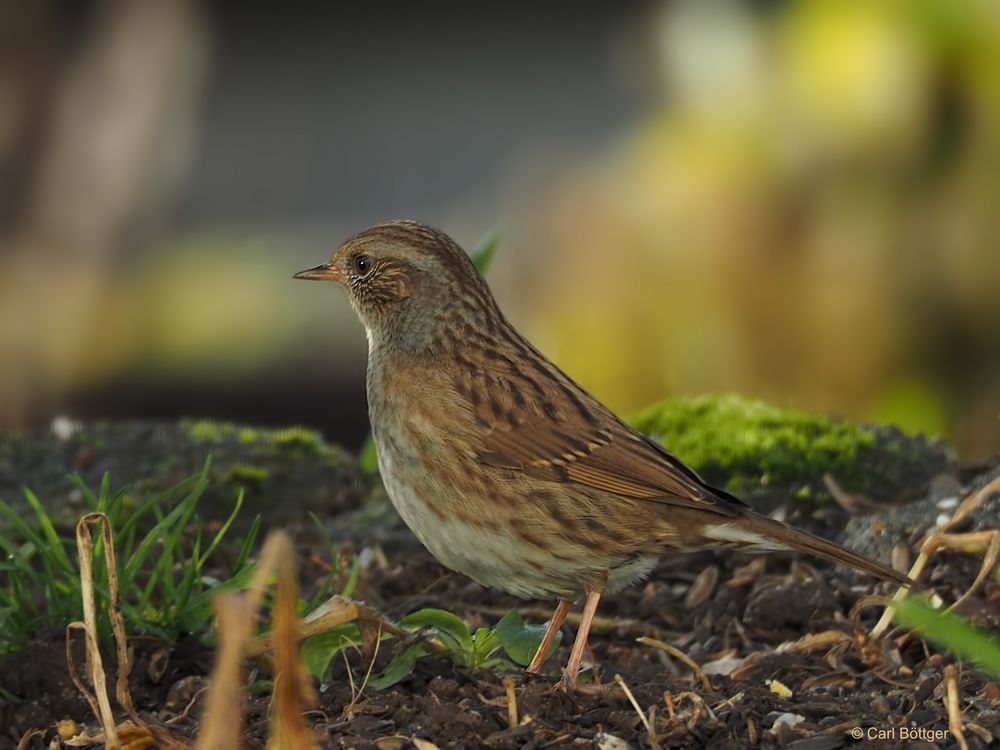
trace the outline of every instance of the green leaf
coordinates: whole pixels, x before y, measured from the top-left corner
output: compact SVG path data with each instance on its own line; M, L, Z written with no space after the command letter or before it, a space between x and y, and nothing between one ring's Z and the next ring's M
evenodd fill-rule
M256 515L242 544L233 568L233 571L241 570L246 564L261 527L262 523L262 515Z
M995 679L1000 680L1000 643L986 632L975 627L963 618L955 614L936 610L920 600L910 597L897 603L894 617L899 623L944 648L952 655L976 664Z
M76 475L72 480L82 489L88 509L105 512L112 526L116 556L119 562L120 606L129 634L146 634L171 642L183 633L206 637L211 621L211 599L216 590L245 586L255 567L246 563L261 523L259 517L254 522L234 566L226 566L231 579L224 583L203 574L202 567L223 550L221 543L241 509L239 497L221 529L207 538L195 508L209 481L209 460L199 474L152 496L137 506L134 497L124 490L111 495L109 475L103 475L97 495ZM23 520L0 500L0 522L8 520L12 533L0 534L0 573L0 608L5 614L0 634L0 651L8 651L40 629L59 626L81 617L80 582L75 562L73 530L57 530L41 501L26 489L27 504L33 509L38 523ZM104 538L99 534L94 541L94 586L98 616L98 629L103 641L110 638L108 575L104 561Z
M351 598L359 582L361 573L361 562L359 556L353 555L348 579L339 595L345 598Z
M162 516L155 525L144 537L128 560L121 562L122 577L128 579L134 578L155 545L163 544L159 563L154 563L154 570L158 568L166 561L194 510L197 503L207 486L207 482L199 480L189 492L166 516Z
M375 474L378 470L378 459L376 446L372 435L369 433L360 452L358 461L360 469L365 473L370 474Z
M267 696L273 693L274 687L274 681L270 679L259 679L247 685L246 690L251 697L259 698Z
M256 562L250 562L240 568L226 581L220 584L209 585L189 602L183 613L182 623L189 632L197 634L211 622L212 614L212 600L218 594L225 591L236 591L247 587L256 568Z
M227 533L231 525L237 516L244 502L244 491L242 488L238 491L232 512L216 533L203 555L193 557L196 568L200 571L217 547Z
M400 622L400 626L415 629L422 627L429 627L436 631L441 641L464 662L473 655L473 641L465 622L449 611L432 608L425 608L405 616Z
M470 256L475 266L481 273L485 274L490 265L501 240L501 234L498 228L494 228L488 232L480 241Z
M305 640L301 649L301 656L310 674L322 683L326 682L326 676L333 660L345 647L360 644L362 640L359 628L355 624L347 623L317 634Z
M35 513L41 529L48 544L48 553L65 572L75 573L74 567L70 562L67 554L50 518L43 508L37 497L27 487L23 491L26 499Z
M472 668L477 668L486 666L490 657L501 645L499 638L494 630L489 628L482 627L477 629L473 635L473 657L468 665Z
M547 627L546 625L527 625L522 618L515 610L511 610L497 624L495 631L504 650L513 661L522 666L527 666L530 662L541 643ZM558 632L546 657L550 656L560 644L562 631Z
M367 685L376 690L381 690L396 684L413 672L417 660L426 654L423 644L417 643L411 645L392 658L384 670L380 674L369 677Z

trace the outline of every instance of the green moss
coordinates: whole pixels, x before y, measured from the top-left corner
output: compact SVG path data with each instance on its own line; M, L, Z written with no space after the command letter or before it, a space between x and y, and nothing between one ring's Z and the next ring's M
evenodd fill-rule
M222 480L226 483L250 487L257 489L262 489L270 474L268 469L258 466L246 464L233 464L226 473Z
M842 482L853 483L858 477L859 454L875 445L876 437L864 427L848 422L776 407L730 395L718 397L705 396L664 401L646 409L630 420L634 426L653 437L711 482L725 485L727 490L738 493L754 487L779 486L803 499L826 494L821 485L823 475L829 473Z
M237 438L238 442L243 445L251 445L262 439L261 436L260 431L250 427L243 427L238 431Z
M200 420L188 424L189 433L196 442L217 444L233 441L243 446L263 446L268 442L276 448L295 449L308 453L321 453L324 446L323 439L318 432L303 427L295 426L274 430L260 429L227 422L220 422L209 420Z
M275 431L271 434L271 439L275 446L282 448L298 449L308 453L320 453L323 446L323 440L318 432L301 427L294 426Z
M224 423L215 422L210 420L200 420L189 424L189 431L193 439L198 442L205 443L220 443L232 430L232 426Z

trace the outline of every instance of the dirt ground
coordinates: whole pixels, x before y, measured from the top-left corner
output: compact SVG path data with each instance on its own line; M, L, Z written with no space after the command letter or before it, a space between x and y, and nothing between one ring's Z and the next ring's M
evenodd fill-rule
M563 645L547 664L549 674L536 678L513 672L513 703L499 674L461 670L442 657L422 660L411 676L387 690L358 689L369 666L363 653L351 651L334 662L331 682L308 717L323 748L603 748L790 748L806 750L960 747L950 730L942 676L951 659L898 630L882 641L866 643L863 637L882 611L877 605L861 609L856 633L851 610L867 594L893 591L855 573L790 555L751 557L725 552L665 556L648 581L602 601L592 638L593 682L570 695L552 688L572 640L573 621L567 626ZM331 527L343 554L361 553L368 560L355 595L395 619L422 607L442 607L460 614L471 628L492 625L514 607L531 623L548 619L550 602L526 602L485 589L440 567L390 515L366 511L332 519ZM65 718L95 725L88 707L67 677L62 632L42 636L3 664L0 685L13 696L31 696L23 704L0 700L0 747L14 747L23 731L49 727L48 737L35 739L29 748L47 747L54 723ZM159 643L133 641L132 690L137 709L192 737L196 734L203 687L212 664L212 652L196 642L176 644L161 675L154 681L149 664ZM969 666L958 665L958 686L968 748L985 748L1000 742L1000 687ZM925 577L945 602L956 599L974 578L980 558L956 552L938 554ZM322 577L316 530L304 524L291 528L300 556L299 576L307 584ZM1000 627L1000 586L990 581L962 610L987 627ZM792 514L789 520L835 538L849 520L847 511L835 506L808 517ZM270 698L250 697L246 729L248 748L265 746ZM706 670L707 686L680 661L635 639L641 635L669 642ZM376 671L393 656L392 641L386 641L374 667Z

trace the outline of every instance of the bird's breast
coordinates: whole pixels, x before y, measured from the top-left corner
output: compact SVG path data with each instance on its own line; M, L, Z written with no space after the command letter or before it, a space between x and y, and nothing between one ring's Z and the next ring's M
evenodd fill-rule
M590 492L576 496L572 487L542 489L538 481L515 470L484 466L475 457L474 446L479 428L467 403L454 392L449 381L429 370L380 367L370 368L368 386L369 411L383 484L399 515L429 551L444 565L481 583L522 597L573 598L582 591L586 581L610 570L609 587L616 588L647 573L655 559L619 543L613 551L597 519L611 523L615 514ZM579 511L587 517L574 518Z

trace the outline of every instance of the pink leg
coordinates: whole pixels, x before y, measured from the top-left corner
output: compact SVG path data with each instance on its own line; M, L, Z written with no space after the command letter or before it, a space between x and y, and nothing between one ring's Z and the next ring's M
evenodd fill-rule
M528 673L535 674L539 673L558 632L570 610L572 604L567 600L561 598L549 623L541 643L526 670Z
M602 592L597 590L587 592L580 624L561 683L564 688L572 689L575 685L584 651L586 647L591 626Z

